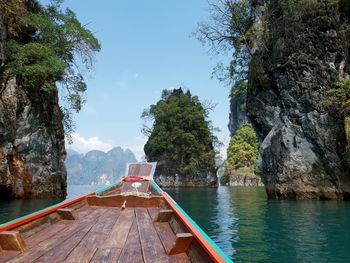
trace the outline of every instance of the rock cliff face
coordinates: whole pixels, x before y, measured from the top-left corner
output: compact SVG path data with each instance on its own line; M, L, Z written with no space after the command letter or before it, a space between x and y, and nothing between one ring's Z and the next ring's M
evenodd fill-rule
M215 171L209 170L201 172L201 176L195 175L197 176L181 176L174 171L177 170L167 166L161 163L163 162L158 162L154 177L155 181L162 187L168 188L183 187L215 187L218 185L217 178Z
M264 186L259 177L257 176L252 177L248 176L241 176L233 174L234 175L230 175L230 179L229 184L231 186L255 186L253 187L260 186Z
M322 102L326 99L326 92L344 71L348 70L348 60L340 36L339 31L341 24L338 3L330 0L322 0L300 12L296 12L293 17L286 19L270 15L271 30L270 35L264 34L263 37L267 39L267 49L261 49L254 54L250 67L249 86L247 101L247 114L261 141L259 163L267 193L270 198L295 198L350 199L349 163L345 155L347 142L344 130L344 122L342 116L327 109Z
M233 136L239 127L240 127L247 122L247 119L245 109L245 100L239 97L232 97L230 100L230 109L229 122L228 127L231 134L231 136Z
M46 197L44 196L64 197L66 194L66 170L64 161L66 156L64 136L64 131L62 123L62 113L58 105L58 97L57 93L35 92L27 92L13 79L6 84L0 86L1 93L0 98L0 199L13 198ZM0 12L0 67L5 59L3 49L6 33L1 14Z

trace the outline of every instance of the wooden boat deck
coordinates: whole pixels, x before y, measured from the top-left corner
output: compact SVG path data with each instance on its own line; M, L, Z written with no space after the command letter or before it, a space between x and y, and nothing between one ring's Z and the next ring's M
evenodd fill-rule
M128 164L128 176L118 183L95 192L86 194L4 224L0 226L0 263L7 262L21 262L25 263L36 262L45 262L54 263L59 262L82 263L95 262L148 263L179 262L183 263L232 262L169 195L159 188L149 175L153 175L156 163L142 163L140 164Z
M187 254L183 253L175 255L167 255L168 248L172 245L175 238L175 234L169 222L154 222L159 212L159 208L155 207L145 208L146 207L127 208L123 210L118 207L90 206L84 206L77 210L77 220L59 220L58 222L41 227L36 233L29 234L24 240L28 248L25 252L15 251L0 251L0 262L48 262L52 263L57 262L128 262L132 263L145 262L190 262Z

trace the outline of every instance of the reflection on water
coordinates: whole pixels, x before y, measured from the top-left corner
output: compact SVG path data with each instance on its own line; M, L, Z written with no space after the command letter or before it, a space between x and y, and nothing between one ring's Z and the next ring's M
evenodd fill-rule
M223 250L237 262L350 262L350 202L324 201L271 201L266 199L264 188L254 187L221 187L217 188L197 188L171 189L167 190L184 209ZM4 222L46 207L60 201L56 199L45 200L20 200L0 202L0 222ZM68 199L99 189L99 186L68 186Z
M220 187L216 189L174 189L168 191L191 216L235 262L349 262L350 256L350 204L346 202L327 201L279 201L267 200L264 189L255 187Z
M56 198L46 198L44 199L17 200L5 200L7 201L0 200L0 224L17 218L45 208L63 201L62 199ZM80 195L94 191L101 188L101 186L92 186L68 185L67 190L68 194L66 199L71 199Z
M0 224L22 216L25 215L29 214L40 209L42 209L57 203L60 202L60 199L32 199L28 200L12 200L0 201Z

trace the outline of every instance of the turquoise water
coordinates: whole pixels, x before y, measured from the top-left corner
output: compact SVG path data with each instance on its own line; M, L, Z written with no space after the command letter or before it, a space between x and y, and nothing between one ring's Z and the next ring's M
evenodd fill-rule
M0 200L0 224L11 220L31 213L63 201L62 199L47 198L45 199L41 199L19 200L5 200L7 201ZM69 185L67 190L68 194L66 199L71 199L80 195L91 192L96 191L104 186L94 186L86 185L88 186L74 185Z
M173 197L189 214L235 262L350 262L350 202L324 201L282 201L266 200L265 188L249 187L221 187L217 189L183 189L167 190Z
M279 201L267 200L264 189L253 187L220 187L216 189L211 188L193 189L168 189L167 191L183 208L235 262L350 262L350 202L324 201ZM4 222L14 218L45 207L58 201L56 200L31 200L29 201L22 201L0 202L0 222ZM89 192L97 190L100 186L69 186L68 190L70 198Z

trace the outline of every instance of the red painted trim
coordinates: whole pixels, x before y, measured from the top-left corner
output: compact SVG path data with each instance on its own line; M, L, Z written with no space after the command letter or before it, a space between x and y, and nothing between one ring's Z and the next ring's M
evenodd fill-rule
M192 225L190 221L182 214L176 206L176 205L169 197L165 192L162 192L161 194L167 203L180 219L182 222L188 229L193 235L203 248L215 262L223 263L227 261L226 260L222 258L222 257L212 246L202 234L198 231L196 227Z
M61 203L58 204L33 214L31 214L13 222L5 223L4 225L0 226L0 232L10 230L35 220L39 218L55 212L59 209L64 208L68 206L83 200L87 197L93 195L95 195L95 191L72 199L65 202Z

